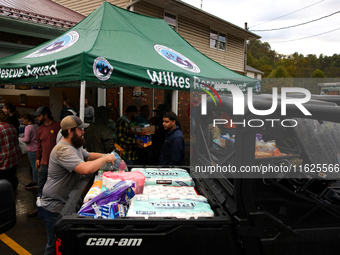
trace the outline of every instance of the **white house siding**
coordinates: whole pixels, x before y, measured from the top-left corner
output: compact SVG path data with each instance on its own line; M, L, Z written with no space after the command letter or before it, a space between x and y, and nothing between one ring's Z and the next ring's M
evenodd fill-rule
M86 16L87 16L99 7L104 1L102 0L80 0L82 1L76 0L51 0L57 3L75 11ZM115 5L120 7L125 8L128 3L129 5L130 1L128 0L119 0L115 1L107 1Z
M162 19L164 18L164 9L159 7L142 1L134 5L133 10L134 8L134 12L140 13L145 15L154 17Z
M227 33L227 50L226 52L216 49L210 48L210 27L202 23L197 22L182 16L178 16L178 30L179 34L193 46L198 50L207 56L224 66L235 71L243 72L244 68L243 58L244 40L235 36L229 34L224 31L219 31Z

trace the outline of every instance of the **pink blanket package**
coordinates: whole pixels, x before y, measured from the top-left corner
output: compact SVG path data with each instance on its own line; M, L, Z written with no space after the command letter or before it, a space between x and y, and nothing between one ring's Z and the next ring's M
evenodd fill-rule
M144 189L145 181L145 175L140 172L114 172L108 171L110 172L104 172L103 175L102 191L108 190L112 188L115 184L121 181L128 180L129 180L135 183L135 186L133 187L132 188L136 195L137 194L142 194Z

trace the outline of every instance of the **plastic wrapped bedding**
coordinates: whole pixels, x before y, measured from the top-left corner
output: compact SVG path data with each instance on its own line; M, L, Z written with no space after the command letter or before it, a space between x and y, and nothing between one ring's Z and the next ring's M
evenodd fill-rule
M126 216L129 217L142 217L146 218L153 217L173 217L185 219L195 218L196 219L199 217L213 217L214 215L212 210L205 197L199 195L193 196L179 197L171 196L159 197L143 195L136 195L130 202L130 206Z
M146 178L145 183L145 185L160 185L181 186L190 186L194 187L195 185L194 181L186 170L178 168L134 168L130 170L133 171L138 171L144 174L145 178Z

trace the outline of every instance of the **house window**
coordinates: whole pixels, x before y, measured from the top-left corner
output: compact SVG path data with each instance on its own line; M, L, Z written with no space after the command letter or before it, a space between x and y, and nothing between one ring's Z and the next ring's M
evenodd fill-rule
M226 51L226 34L224 34L214 30L211 30L210 35L210 47L213 48L218 49L224 51Z
M175 30L177 30L177 22L176 15L171 14L167 12L165 12L164 15L164 20Z
M258 74L256 72L254 75L255 80L256 79L258 79Z

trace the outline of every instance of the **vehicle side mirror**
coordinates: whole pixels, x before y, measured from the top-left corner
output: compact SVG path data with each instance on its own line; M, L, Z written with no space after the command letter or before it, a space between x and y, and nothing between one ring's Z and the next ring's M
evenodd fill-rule
M11 183L4 179L0 179L0 192L1 196L0 209L0 234L1 234L7 231L15 226L16 222L16 214L15 199L13 189Z

